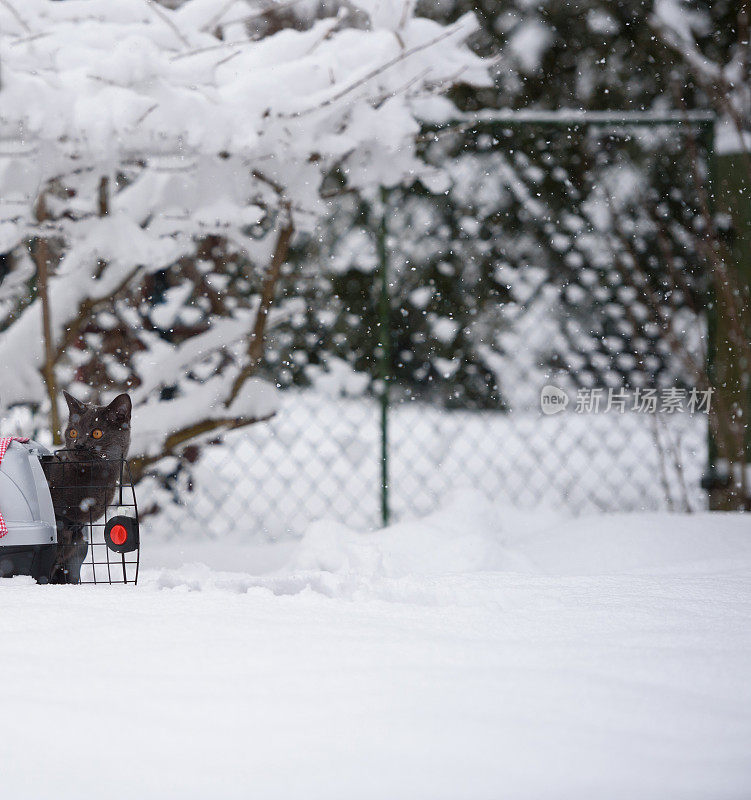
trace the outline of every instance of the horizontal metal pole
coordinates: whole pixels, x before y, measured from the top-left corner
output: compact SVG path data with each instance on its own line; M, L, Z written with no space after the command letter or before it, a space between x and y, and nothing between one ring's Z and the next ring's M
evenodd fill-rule
M458 117L444 124L428 124L424 127L430 130L439 130L449 128L519 128L533 126L551 126L567 128L595 127L664 126L696 125L705 126L714 124L716 117L712 111L698 110L659 113L653 112L611 111L581 111L564 109L557 111L531 110L486 112Z

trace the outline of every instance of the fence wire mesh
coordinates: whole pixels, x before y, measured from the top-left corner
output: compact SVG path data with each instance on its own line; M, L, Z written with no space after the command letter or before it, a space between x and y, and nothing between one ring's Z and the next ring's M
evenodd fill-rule
M531 508L547 507L574 512L701 509L707 503L699 482L706 459L706 420L699 415L676 414L668 418L636 413L591 415L563 413L550 418L531 412L442 410L405 402L390 409L389 498L392 519L397 521L428 513L463 489L480 493L495 503ZM246 432L230 435L222 446L207 449L196 464L190 487L182 487L182 505L169 504L164 511L175 530L184 530L189 519L206 535L219 536L233 530L262 532L273 539L286 533L301 534L314 519L333 519L360 529L373 529L381 524L380 406L373 399L346 399L295 390L286 392L277 417Z
M322 235L302 248L285 276L283 298L299 300L298 312L279 315L271 331L263 370L282 389L280 409L273 419L227 436L221 445L204 448L190 472L176 476L170 502L154 481L145 490L164 520L191 520L206 535L253 529L272 537L302 532L315 519L326 518L369 529L382 523L383 376L389 376L387 459L389 517L395 521L430 512L455 491L470 489L497 503L526 507L547 506L572 512L700 509L707 504L700 480L707 461L707 416L683 405L638 411L638 391L689 393L695 386L681 356L706 359L705 275L694 237L700 224L691 182L707 164L678 159L690 138L707 132L692 126L617 124L603 117L595 126L499 122L425 136L425 159L451 164L452 186L443 193L417 186L392 192L370 205L343 199ZM576 396L589 392L628 394L623 406L587 413ZM539 397L547 384L569 397L567 409L554 415L542 414ZM380 293L384 276L388 298Z

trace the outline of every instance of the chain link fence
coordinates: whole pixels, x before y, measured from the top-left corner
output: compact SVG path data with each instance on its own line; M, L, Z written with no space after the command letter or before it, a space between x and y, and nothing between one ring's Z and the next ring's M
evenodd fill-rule
M706 460L706 419L700 414L677 413L673 415L626 413L579 414L568 411L550 417L534 411L516 412L444 410L403 402L389 410L388 500L392 519L398 521L429 513L459 490L476 490L495 503L530 508L548 507L580 514L600 511L699 510L707 503L699 482ZM332 397L326 394L291 390L285 393L279 413L271 420L227 437L222 445L205 449L192 474L191 485L181 487L182 506L167 505L160 526L182 531L192 522L202 534L219 537L229 531L254 531L275 539L288 533L301 534L314 519L332 519L362 530L381 525L381 409L377 400Z
M226 436L221 444L203 448L189 472L179 474L168 492L154 480L144 482L142 504L160 509L151 519L166 530L193 524L204 536L255 531L272 538L302 533L313 520L327 517L364 530L430 512L453 492L470 489L501 505L563 509L571 513L649 510L697 510L707 505L700 481L707 462L707 415L683 405L639 411L638 391L689 393L694 388L670 337L680 336L681 346L701 358L707 323L702 304L702 266L690 241L697 213L691 202L691 170L675 173L686 136L706 137L709 117L648 119L643 116L532 117L521 115L425 135L426 159L454 164L451 191L394 190L367 208L340 206L328 231L301 256L284 288L285 297L299 296L305 307L298 330L282 321L273 329L264 369L282 387L280 411L270 420ZM587 411L577 399L594 390L604 395L624 390L628 399L618 407ZM547 384L569 399L565 411L544 415L539 396ZM315 271L324 260L333 266L326 281ZM315 278L306 283L305 263L313 263ZM470 147L473 167L464 163Z

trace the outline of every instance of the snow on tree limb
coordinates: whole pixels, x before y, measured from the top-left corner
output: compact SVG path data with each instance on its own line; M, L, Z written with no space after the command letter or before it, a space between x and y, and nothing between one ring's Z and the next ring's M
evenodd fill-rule
M187 0L174 11L151 0L90 0L86 3L0 0L0 251L14 253L13 268L0 286L4 385L2 404L42 404L52 376L62 385L86 381L86 357L103 337L120 336L124 347L100 354L101 368L134 394L137 420L149 420L150 445L136 450L149 460L176 451L190 440L269 416L275 408L274 390L251 378L262 355L263 336L292 231L311 232L328 209L322 186L334 170L345 180L341 191L371 193L379 186L412 181L426 169L415 149L417 103L456 81L488 85L487 64L464 44L476 27L470 14L447 26L414 15L414 0L354 0L358 13L342 10L337 16L314 20L304 29L283 29L257 39L252 24L255 10L246 3ZM38 295L19 296L19 280L28 275L27 243L42 242L47 249L50 341L46 361L40 344L41 316ZM170 274L165 296L152 307L154 275ZM34 218L34 201L44 192L49 213L43 222ZM196 323L170 324L198 300L192 309ZM228 260L241 268L224 275L221 264ZM228 280L238 283L228 294L219 288ZM250 287L261 292L260 300L249 297Z

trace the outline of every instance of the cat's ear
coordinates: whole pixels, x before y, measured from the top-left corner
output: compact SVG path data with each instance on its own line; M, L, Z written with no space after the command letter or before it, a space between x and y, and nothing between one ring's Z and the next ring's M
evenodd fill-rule
M119 423L127 422L131 419L132 403L128 394L123 393L119 395L107 406L107 410L112 418Z
M83 414L86 408L85 404L75 398L64 390L63 394L68 406L69 412L71 415L76 414L80 415Z

